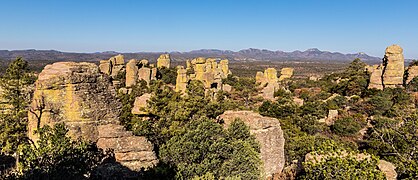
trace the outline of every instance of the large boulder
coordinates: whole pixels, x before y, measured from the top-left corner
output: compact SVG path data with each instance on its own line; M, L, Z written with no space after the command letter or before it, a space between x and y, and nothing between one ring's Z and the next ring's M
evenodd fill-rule
M398 45L393 45L388 47L387 47L383 61L384 68L382 78L383 76L383 84L384 88L388 88L387 87L391 88L400 87L403 85L404 71L404 62L403 49Z
M45 125L52 125L58 123L64 123L69 130L69 135L74 138L80 137L93 142L97 142L99 148L106 149L115 149L116 160L132 170L137 170L142 167L147 168L156 164L157 159L153 150L152 144L143 137L139 137L133 136L131 132L125 130L120 126L118 117L120 113L121 104L116 97L115 89L110 81L109 76L99 72L99 67L92 63L59 62L51 65L47 65L39 75L38 79L35 84L35 89L33 99L28 116L29 120L28 125L28 136L36 142L38 138L34 133L36 129Z
M255 135L256 139L260 143L261 157L263 164L262 170L264 178L271 178L276 174L280 174L285 164L284 147L285 140L281 129L279 120L272 118L268 117L264 117L257 113L250 111L227 111L218 117L224 121L224 127L228 127L235 119L239 119L243 121L246 125L250 127L251 134Z

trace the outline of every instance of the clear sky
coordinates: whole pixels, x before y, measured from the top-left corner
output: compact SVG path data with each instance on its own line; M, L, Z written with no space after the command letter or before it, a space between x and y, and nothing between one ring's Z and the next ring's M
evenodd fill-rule
M138 1L120 0L116 1L98 0L69 0L65 1L51 0L0 0L0 49L51 49L74 52L121 51L122 52L157 51L186 51L198 49L219 49L238 50L248 48L257 48L288 51L303 50L310 48L347 53L365 52L371 55L382 57L386 47L392 44L398 44L403 47L406 58L413 58L418 59L418 0L277 0L156 0Z

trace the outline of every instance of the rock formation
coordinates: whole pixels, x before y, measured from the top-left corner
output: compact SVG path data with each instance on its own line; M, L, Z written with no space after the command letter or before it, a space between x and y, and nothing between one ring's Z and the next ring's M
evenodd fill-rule
M169 54L162 54L157 60L157 68L163 68L161 67L170 68L171 59Z
M276 69L272 68L268 68L263 72L257 72L256 77L256 83L259 83L261 88L263 86L262 93L263 98L273 100L274 98L274 92L278 90L279 88L277 73Z
M115 154L115 158L117 162L133 171L138 171L142 168L147 169L154 166L159 162L154 151L153 150L153 146L145 137L141 136L133 136L131 131L126 131L123 126L115 124L108 124L104 125L98 126L98 135L97 146L103 149L113 149Z
M176 84L179 84L178 86L176 85L176 91L179 92L181 91L184 92L187 85L188 81L193 80L197 80L201 81L204 85L206 89L213 89L218 90L222 89L222 79L226 78L231 73L228 67L228 60L221 60L219 64L218 64L216 59L212 58L206 58L200 57L192 60L185 64L188 66L185 70L182 66L178 67L177 72L178 73L177 78ZM193 73L189 75L186 74L188 70L192 71Z
M133 136L131 132L126 131L120 126L118 117L120 113L121 104L115 96L116 94L115 89L110 82L109 76L103 74L99 72L99 68L93 63L58 62L51 65L47 65L39 75L38 79L35 84L35 89L33 99L28 116L28 136L36 142L37 136L33 134L34 130L45 125L52 125L56 123L65 123L69 130L69 135L75 138L80 137L90 141L97 142L99 148L106 149L110 148L115 150L116 160L122 164L133 170L137 170L142 167L147 168L155 165L158 160L153 150L152 144L143 137L139 137Z
M384 55L383 61L384 67L382 76L383 80L383 87L386 88L392 88L399 87L403 85L404 67L404 61L403 50L400 46L396 45L393 45L386 48L385 57Z
M189 79L187 75L187 71L183 66L179 66L178 68L177 66L177 72L176 85L176 89L175 87L176 92L183 92L183 94L186 90Z
M291 78L293 75L293 73L294 69L292 68L284 68L281 70L281 74L279 78L279 81L283 81L282 80Z
M283 131L281 130L280 123L277 119L268 117L264 117L257 113L249 111L227 111L218 117L225 122L225 126L223 127L227 127L237 118L243 121L246 125L250 127L250 132L254 135L261 146L260 148L261 152L261 159L263 162L263 173L264 179L270 178L276 174L280 174L285 164L284 150L284 146L285 140L283 136Z
M383 67L380 65L375 65L367 68L370 74L371 73L370 77L370 81L368 87L368 89L378 89L382 90L383 88L382 79Z
M112 57L108 60L104 60L100 61L100 63L99 67L101 72L105 74L109 75L112 77L116 77L120 71L122 71L124 67L124 56L122 55L118 55L113 57Z
M151 94L147 93L139 97L136 97L134 104L134 107L132 109L132 114L143 115L149 114L144 110L147 106L147 101L151 98Z
M418 76L418 66L412 66L408 67L406 74L407 72L407 78L405 83L407 84L411 83L409 82L413 80L412 79Z
M138 73L137 60L133 59L126 64L126 81L125 83L126 87L130 87L135 86L138 80Z
M143 80L147 82L147 84L149 84L151 80L155 80L157 75L157 68L150 68L149 65L150 67L148 60L144 59L140 61L133 59L126 64L126 81L125 83L127 88L129 88L136 85L137 84L139 80Z
M368 88L369 89L375 88L376 89L392 88L401 87L404 83L404 62L403 49L398 45L393 45L386 48L385 55L383 59L383 64L379 65L370 66L366 67L370 74L371 74L370 78L370 82Z

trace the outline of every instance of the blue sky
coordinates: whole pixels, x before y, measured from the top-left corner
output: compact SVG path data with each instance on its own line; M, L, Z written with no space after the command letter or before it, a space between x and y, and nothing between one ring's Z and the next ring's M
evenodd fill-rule
M123 52L156 51L186 51L198 49L219 49L238 50L248 48L256 48L287 51L302 50L310 48L347 53L365 52L375 56L382 57L386 47L392 44L402 45L406 58L418 58L418 0L403 0L399 1L389 0L268 0L164 0L135 1L123 0L116 1L98 0L71 0L66 1L50 0L0 0L0 49L51 49L74 52L118 51Z

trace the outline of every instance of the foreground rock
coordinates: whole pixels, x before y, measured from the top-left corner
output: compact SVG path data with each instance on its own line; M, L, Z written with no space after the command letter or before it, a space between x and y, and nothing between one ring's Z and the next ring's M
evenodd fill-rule
M227 111L218 117L225 122L225 127L228 127L235 119L239 119L243 121L246 125L250 127L250 132L254 135L261 146L261 159L263 162L263 174L264 178L272 178L276 174L280 174L285 164L284 150L284 146L285 140L283 136L283 132L281 129L279 121L277 119L268 117L264 117L257 113L250 111Z
M109 76L99 72L99 68L92 63L59 62L51 65L47 65L39 75L38 79L35 85L34 95L28 116L29 120L28 130L28 135L32 140L36 141L37 137L33 134L34 130L45 125L50 125L63 122L69 129L69 135L75 138L79 137L93 142L97 142L98 147L104 149L115 149L116 160L127 167L132 170L137 170L143 167L148 168L153 166L158 162L152 146L144 137L139 137L133 136L131 132L125 130L120 126L118 117L120 113L121 104L115 96L115 89L110 82Z

